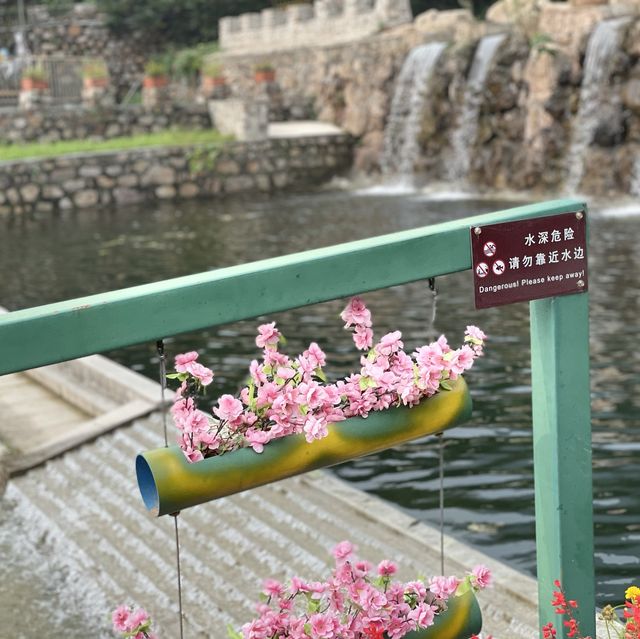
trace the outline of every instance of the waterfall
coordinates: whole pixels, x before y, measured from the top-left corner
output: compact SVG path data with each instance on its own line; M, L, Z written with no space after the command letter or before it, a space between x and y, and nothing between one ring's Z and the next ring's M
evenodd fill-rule
M573 125L572 139L567 158L568 175L565 186L566 190L571 193L575 192L579 187L583 177L585 153L592 140L598 121L598 114L603 104L608 83L611 76L613 56L620 46L622 29L629 21L629 17L624 17L600 22L590 36L585 57L583 78L580 92L578 112Z
M629 194L635 196L640 196L640 156L637 156L634 162L631 176Z
M452 156L449 163L448 178L453 181L464 180L469 173L471 152L477 135L479 113L487 76L496 53L507 34L496 34L483 37L476 50L464 95L462 108L457 127L452 136L451 143Z
M440 41L415 47L409 54L402 67L392 101L388 122L385 129L383 151L381 157L381 165L383 173L389 176L395 176L400 183L411 185L415 162L419 155L418 136L421 124L421 118L428 93L428 86L436 64L446 45Z

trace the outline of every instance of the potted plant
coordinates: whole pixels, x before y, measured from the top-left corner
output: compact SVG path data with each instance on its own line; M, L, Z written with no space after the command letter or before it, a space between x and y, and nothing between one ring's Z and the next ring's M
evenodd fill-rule
M275 81L275 68L268 62L262 62L254 67L254 78L256 83L271 83Z
M228 636L232 639L261 639L277 637L296 637L300 639L325 639L329 637L349 639L386 639L390 636L409 639L436 639L441 636L450 639L477 638L482 626L482 617L475 593L490 585L491 573L485 565L478 565L462 578L439 576L405 582L394 578L398 567L390 560L382 560L375 566L355 556L355 546L348 541L342 541L333 548L335 566L323 582L293 576L287 584L271 578L264 581L260 604L256 606L258 617L242 626L241 632L228 626ZM115 610L112 616L114 630L124 637L152 638L151 619L144 610L122 605Z
M29 67L22 72L21 81L21 91L42 91L48 89L48 77L44 68L38 64Z
M96 58L84 61L82 68L83 86L88 89L93 88L103 88L109 85L109 73L108 68L104 60Z
M210 93L219 87L224 87L226 84L226 79L223 72L223 66L218 62L210 61L205 63L201 69L201 89L206 93Z
M616 605L606 605L598 615L597 620L604 625L607 637L611 639L640 639L640 590L638 586L632 585L625 590L623 603ZM562 623L568 630L568 636L578 639L592 639L582 634L576 616L578 608L578 601L568 599L560 581L556 579L554 583L555 589L551 603L556 613L562 617ZM552 621L542 626L543 639L555 639L557 632Z
M168 67L166 63L159 59L152 59L145 64L144 71L143 88L161 88L168 85Z
M222 395L209 416L197 408L200 396L213 380L213 372L198 362L198 353L192 352L176 356L176 372L167 376L181 382L172 411L180 446L146 451L135 460L140 493L147 508L158 516L318 468L322 468L454 426L469 415L472 403L462 375L482 353L485 336L477 327L468 326L464 345L453 350L444 337L407 355L398 330L385 335L374 345L370 312L359 298L353 298L341 315L347 328L352 328L356 348L364 351L359 372L330 384L324 373L325 354L315 342L293 360L277 349L282 337L274 323L260 325L256 345L263 350L262 362L252 361L249 381L237 397Z

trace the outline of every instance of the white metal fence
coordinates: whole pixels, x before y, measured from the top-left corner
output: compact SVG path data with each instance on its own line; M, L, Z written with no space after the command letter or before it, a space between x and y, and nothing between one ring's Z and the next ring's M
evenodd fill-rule
M79 103L82 98L82 58L68 57L49 57L41 59L39 63L44 70L48 79L49 89L49 98L52 103L62 104Z
M29 69L41 69L48 86L44 91L45 102L51 104L76 104L82 101L82 71L83 59L78 57L60 56L53 57L32 57L20 64L15 60L0 61L0 107L8 107L17 106L20 89L20 80L23 73Z
M19 80L17 75L9 72L5 73L5 72L0 65L0 107L10 107L17 106L19 93Z

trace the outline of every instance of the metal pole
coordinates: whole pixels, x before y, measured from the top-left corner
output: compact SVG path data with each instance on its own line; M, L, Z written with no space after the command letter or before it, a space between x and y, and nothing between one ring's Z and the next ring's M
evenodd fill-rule
M18 8L18 19L19 23L20 31L23 32L26 24L26 17L25 13L24 0L18 0L17 4Z
M534 458L537 567L540 626L552 620L558 629L558 639L567 639L569 630L563 626L551 603L554 580L560 580L568 598L578 601L580 607L576 616L583 636L595 636L595 605L592 484L591 426L590 415L588 293L534 301L530 304Z

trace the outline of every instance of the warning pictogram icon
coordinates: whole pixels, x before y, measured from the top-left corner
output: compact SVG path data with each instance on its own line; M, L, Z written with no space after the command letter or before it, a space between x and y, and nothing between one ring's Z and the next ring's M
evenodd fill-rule
M504 262L501 260L496 260L493 265L492 269L494 274L498 275L502 275L505 271L506 267Z
M483 250L484 254L488 257L492 257L496 254L497 248L495 243L491 241L489 241L484 244Z
M483 262L480 262L476 267L476 273L478 277L483 278L487 276L489 272L489 268L487 264Z

